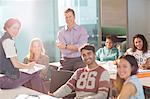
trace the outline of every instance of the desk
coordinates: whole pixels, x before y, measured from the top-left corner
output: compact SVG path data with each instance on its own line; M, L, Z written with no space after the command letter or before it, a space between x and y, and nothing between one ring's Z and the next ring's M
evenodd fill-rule
M143 86L150 87L150 77L145 77L143 78L139 78L139 79L141 82Z
M62 68L61 64L59 63L61 62L53 62L48 64L50 65L48 66L51 66L57 70L58 69Z
M22 86L21 86L19 87L18 87L14 89L4 90L0 90L0 99L15 99L16 96L20 94L24 94L35 95L41 95L40 98L43 99L56 99L56 98L46 95L44 95L44 94L33 90ZM35 97L34 99L36 99Z

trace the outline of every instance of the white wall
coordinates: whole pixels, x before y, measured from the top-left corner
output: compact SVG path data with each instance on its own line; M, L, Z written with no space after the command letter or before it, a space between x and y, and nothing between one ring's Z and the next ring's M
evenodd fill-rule
M150 46L150 28L149 30L150 24L150 1L148 0L128 0L128 43L130 48L132 45L132 39L134 35L138 33L143 34L146 38L148 41Z
M125 0L101 0L101 23L102 26L121 26L126 28L127 24L127 5L126 7L127 1Z

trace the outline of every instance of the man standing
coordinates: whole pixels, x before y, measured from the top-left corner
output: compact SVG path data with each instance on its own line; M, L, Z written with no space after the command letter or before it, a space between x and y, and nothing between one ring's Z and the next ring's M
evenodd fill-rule
M81 67L84 67L85 66L80 56L79 49L80 47L88 42L88 36L87 32L84 28L80 26L75 23L75 14L73 9L68 8L64 13L65 14L65 18L67 25L61 28L58 32L56 43L57 47L60 49L61 53L61 61L60 61L63 68L61 69L75 71L77 69Z
M52 94L53 93L49 93L49 95L51 95L55 97L61 98L69 94L73 91L75 90L76 94L76 99L107 99L108 94L110 85L109 73L103 68L96 63L95 58L95 48L93 46L89 45L85 45L85 46L81 48L81 54L83 62L86 64L86 67L82 68L79 68L68 81L67 83L62 86Z

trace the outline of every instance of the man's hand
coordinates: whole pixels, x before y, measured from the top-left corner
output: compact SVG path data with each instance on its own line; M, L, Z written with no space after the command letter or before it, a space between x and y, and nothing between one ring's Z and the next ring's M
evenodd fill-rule
M61 42L60 42L56 44L58 48L63 49L65 49L66 46L67 45Z

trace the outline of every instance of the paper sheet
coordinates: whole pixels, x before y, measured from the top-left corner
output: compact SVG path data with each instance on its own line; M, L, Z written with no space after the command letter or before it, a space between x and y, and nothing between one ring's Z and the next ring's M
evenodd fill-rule
M22 72L26 72L24 73L32 74L45 68L45 66L40 64L35 64L35 66L33 68L29 69L18 69Z

